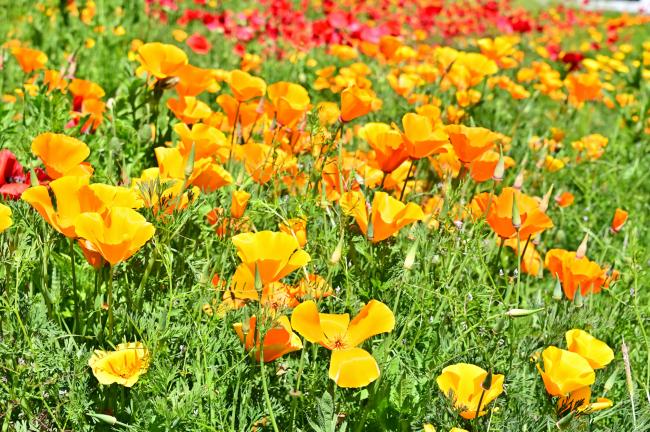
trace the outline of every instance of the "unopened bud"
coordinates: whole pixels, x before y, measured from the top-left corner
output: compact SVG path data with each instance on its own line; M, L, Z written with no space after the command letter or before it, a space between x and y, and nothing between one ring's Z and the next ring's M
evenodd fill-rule
M587 232L584 237L576 252L576 257L577 259L581 259L585 257L587 252L587 247L589 238L589 234Z
M523 185L525 172L523 168L519 171L519 172L516 178L512 187L520 191Z
M610 376L608 378L604 385L603 393L605 394L611 390L615 384L618 373L618 370L614 370Z
M366 235L367 239L371 241L372 242L374 238L374 226L372 218L372 214L370 214L369 220L368 222Z
M573 300L575 307L580 308L584 306L584 300L583 295L582 295L580 286L578 284Z
M495 182L499 182L502 181L505 173L505 160L502 152L500 150L500 156L498 161L495 167L492 178Z
M340 261L342 254L344 242L344 238L343 234L342 234L338 243L330 258L330 263L334 265L335 265Z
M184 175L185 173L185 178L188 179L191 175L193 171L194 166L195 152L195 144L193 141L192 146L185 166Z
M256 108L256 112L258 115L262 115L264 112L265 99L266 98L262 97L259 102Z
M482 389L486 391L489 391L492 385L493 375L491 369L490 369L481 384Z
M545 212L548 208L548 207L553 189L553 185L552 184L544 196L539 206L540 211Z
M38 186L40 183L38 179L38 177L34 169L32 169L34 168L30 169L30 183L32 187Z
M563 296L563 292L561 282L558 275L556 273L556 280L552 298L557 301L558 301L562 300Z
M521 309L515 308L509 310L504 314L508 316L515 318L520 317L524 317L532 315L544 310L544 308L530 309Z
M512 224L515 229L515 230L519 231L520 228L522 223L520 214L517 203L517 198L516 194L513 195L512 216Z
M254 287L257 292L260 293L262 292L263 284L261 276L258 265L256 264L255 268L255 272Z
M569 427L571 422L575 415L576 411L572 411L567 414L567 415L563 417L556 423L556 427L561 430L565 430Z
M415 260L416 253L417 253L418 242L417 240L413 242L413 243L409 249L406 256L404 261L403 268L406 270L410 270L413 268Z

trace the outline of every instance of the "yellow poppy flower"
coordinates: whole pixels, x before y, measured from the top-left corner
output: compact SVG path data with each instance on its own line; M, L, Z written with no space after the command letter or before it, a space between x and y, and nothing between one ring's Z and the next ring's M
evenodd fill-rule
M117 383L126 387L132 387L144 373L148 370L149 362L149 351L139 342L125 343L117 345L115 351L107 351L96 350L88 361L94 375L101 384L106 385Z

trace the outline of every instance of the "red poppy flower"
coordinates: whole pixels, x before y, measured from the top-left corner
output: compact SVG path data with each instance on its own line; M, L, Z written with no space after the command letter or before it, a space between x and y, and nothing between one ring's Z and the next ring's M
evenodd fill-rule
M23 191L30 186L26 183L26 177L22 166L17 160L16 156L9 150L5 149L0 150L0 195L6 199L19 199Z
M186 43L195 53L203 55L207 54L210 50L212 46L208 40L203 36L198 33L195 33L187 38Z

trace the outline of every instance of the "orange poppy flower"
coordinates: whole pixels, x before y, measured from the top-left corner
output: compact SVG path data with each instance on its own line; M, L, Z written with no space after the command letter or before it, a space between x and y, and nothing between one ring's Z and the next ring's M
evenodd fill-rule
M602 84L597 73L573 73L568 75L564 82L569 92L569 101L576 106L580 106L587 101L598 100L602 98Z
M259 112L260 103L256 101L248 102L240 102L232 96L226 94L222 94L217 97L217 102L225 113L228 121L227 129L231 132L236 122L244 129L254 124L266 111Z
M225 135L219 130L214 127L200 123L192 124L191 130L185 123L177 123L173 128L176 133L180 136L181 141L177 147L184 158L188 157L194 144L195 160L216 156L221 162L225 162L229 153L229 143Z
M80 247L85 258L90 265L97 270L101 269L104 265L105 262L102 256L94 247L90 242L84 239L78 239L77 242Z
M103 216L98 213L82 213L75 220L76 233L80 237L90 242L94 249L101 254L106 261L113 265L126 260L134 254L148 241L154 236L155 228L146 219L135 210L125 207L112 207Z
M303 218L293 218L279 224L280 231L294 236L298 241L301 248L304 248L307 242L307 220Z
M255 271L259 272L262 284L266 285L279 280L311 261L309 254L300 248L298 241L294 236L283 232L261 231L260 232L239 234L231 239L243 264L248 269L250 274L255 275Z
M488 223L495 233L500 237L505 239L514 238L517 234L517 230L512 222L513 208L513 203L516 195L516 200L521 220L521 225L519 229L520 238L525 240L540 233L549 228L553 227L553 223L549 217L539 209L539 203L533 198L511 187L505 187L499 196L493 196L490 201L490 194L486 192L477 195L472 201L471 205L474 216L479 217L485 215L487 210L487 219ZM486 207L490 203L489 211Z
M375 160L379 169L386 173L390 173L400 166L409 157L401 134L389 125L384 123L368 123L359 130L359 136L367 142L375 152Z
M543 379L544 384L548 393L553 396L560 396L564 397L577 390L593 384L595 380L595 372L586 360L578 354L552 346L544 350L542 354L544 370L538 364L537 367Z
M478 413L479 417L487 414L486 406L500 395L503 391L504 374L493 374L489 389L483 390L483 384L489 372L476 365L464 363L458 363L444 368L441 374L437 377L436 381L441 391L446 395L453 398L454 408L458 410L461 416L466 419L475 419Z
M341 111L340 118L344 123L367 114L372 110L375 97L369 90L360 88L356 85L352 85L341 92Z
M561 282L564 293L568 299L573 300L577 289L580 288L582 296L585 296L590 293L597 293L608 286L606 274L606 270L601 268L597 263L590 261L587 257L577 258L575 252L559 249L551 249L546 253L545 260L545 266L550 272L554 278L558 278Z
M169 99L167 102L167 106L179 120L187 124L193 124L209 117L212 113L210 107L205 103L192 96L184 96L178 99Z
M235 99L240 102L245 102L250 100L250 99L262 97L266 90L266 82L261 78L255 77L246 72L239 70L233 70L228 77L228 83Z
M294 127L304 116L310 105L310 99L306 89L300 85L289 82L278 82L269 86L267 92L270 100L274 107L276 119L279 124L288 127Z
M450 141L456 154L462 163L467 164L476 159L488 150L494 147L495 142L499 136L495 133L487 129L479 127L468 127L464 125L447 125L445 129L449 136Z
M87 145L78 139L61 134L56 134L47 132L37 136L32 142L31 148L33 153L41 159L45 166L48 176L53 179L71 175L76 176L88 176L92 174L92 168L88 165L81 163L89 156L90 151Z
M64 92L68 84L66 80L62 76L60 71L49 69L45 71L44 76L43 83L48 86L48 93L52 92L53 90L57 89Z
M320 313L315 302L309 300L300 304L294 309L291 319L292 328L312 343L317 343L332 351L329 370L329 376L338 386L343 387L357 388L366 386L377 379L381 373L377 363L370 353L359 347L366 339L378 334L392 331L395 325L395 320L392 311L384 304L373 299L365 305L352 321L348 314L328 314Z
M201 68L188 64L186 64L179 69L175 73L179 80L175 87L176 91L180 97L187 96L196 96L205 91L213 93L221 89L215 77L210 70Z
M236 190L232 192L231 199L231 216L234 218L240 218L243 216L249 201L251 194L243 190Z
M138 56L137 58L141 65L137 71L138 75L145 72L159 79L175 76L189 61L185 52L173 45L165 44L155 42L141 45L138 49Z
M493 150L487 150L487 151L472 161L469 165L470 174L473 180L477 182L484 182L493 178L494 172L500 158L501 157L499 153ZM504 155L504 168L508 169L515 165L515 161L510 157Z
M374 243L384 240L394 235L403 227L416 221L424 219L424 213L418 204L411 203L405 204L383 192L376 192L373 201L370 216L368 213L364 196L361 192L355 191L344 193L340 200L341 206L344 212L354 217L362 232L368 236L368 226L372 222L372 238L368 238Z
M615 211L614 216L611 223L610 228L613 233L618 233L622 229L626 222L628 218L628 212L622 209L618 208Z
M583 413L588 414L613 407L613 402L606 398L597 398L595 402L591 402L592 391L588 385L579 389L572 391L568 396L559 398L557 404L559 414L563 415L570 411L571 412Z
M301 340L292 330L289 320L286 316L281 316L274 320L273 326L263 335L260 335L256 327L257 321L256 316L252 316L249 321L248 326L241 323L235 323L233 327L240 340L244 345L247 352L251 352L259 363L262 353L264 358L264 362L271 362L288 353L302 349L302 344ZM262 338L263 344L259 343ZM260 346L263 345L262 350Z
M17 46L11 49L11 54L15 57L23 71L28 74L36 70L44 69L48 59L47 55L40 50Z
M429 156L435 153L440 153L445 151L444 147L449 141L448 135L443 128L434 128L433 124L430 119L423 115L412 113L406 113L402 119L402 123L404 130L403 136L405 145L405 149L409 157L413 159L418 159Z
M102 87L92 81L79 79L74 78L71 82L68 88L70 92L74 97L76 102L79 98L82 101L86 99L100 99L105 96L105 92Z
M89 178L85 176L65 176L50 182L49 187L55 199L56 207L53 202L47 187L39 185L25 190L22 195L22 199L27 202L57 231L69 238L77 238L75 226L77 216L85 212L102 212L105 208L104 203L89 186Z
M296 161L293 158L281 149L275 149L269 145L254 143L251 142L238 148L243 158L246 171L253 179L256 183L265 184L277 173L286 169Z
M569 206L573 204L574 200L574 196L571 192L564 191L559 195L555 197L555 200L559 207L564 208Z

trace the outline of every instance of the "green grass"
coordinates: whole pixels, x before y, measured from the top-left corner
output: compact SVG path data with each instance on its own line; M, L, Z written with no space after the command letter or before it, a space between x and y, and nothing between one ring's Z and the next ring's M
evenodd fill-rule
M373 385L357 390L337 388L327 376L330 352L307 342L303 351L264 365L270 400L280 431L419 431L426 422L445 432L455 426L474 431L556 431L555 410L531 357L549 345L565 347L564 333L571 328L582 328L608 343L617 354L613 363L598 372L593 396L601 395L606 381L613 376L613 386L606 396L614 401L614 408L572 421L567 431L643 431L650 430L650 354L647 336L650 320L648 229L650 223L649 138L625 110L609 110L600 104L574 110L545 98L518 102L497 89L495 98L470 110L470 122L513 136L511 155L517 162L530 158L524 191L540 197L550 186L575 193L576 204L563 210L552 203L548 212L556 227L543 234L538 250L556 248L576 249L586 232L591 235L588 256L600 264L611 263L622 275L610 289L586 299L583 307L551 299L555 283L547 272L542 279L521 275L523 307L544 309L530 317L506 318L505 291L517 282L515 254L505 249L499 257L491 229L479 221L456 228L450 211L456 203L468 203L475 193L492 189L491 183L433 181L431 193L448 193L438 230L419 225L412 233L419 240L414 269L405 271L402 264L411 244L405 229L398 237L372 246L335 204L324 212L318 196L277 196L271 186L254 186L238 165L231 171L253 195L247 213L257 230L276 230L281 220L303 214L308 220L309 272L326 277L337 294L321 302L320 311L355 314L368 299L380 299L392 308L398 324L392 333L378 336L363 345L378 360L382 375ZM157 235L135 257L115 268L116 329L112 338L101 331L106 272L97 275L75 248L76 281L81 299L83 332L72 333L73 307L71 262L67 240L53 231L25 202L9 202L15 226L0 235L0 424L3 430L226 430L230 431L271 430L260 368L244 351L231 326L256 312L255 304L220 317L204 314L201 306L221 297L210 284L213 274L231 275L239 261L230 239L216 238L204 215L215 206L228 206L231 188L226 188L202 196L186 210L161 221L145 211L146 218L156 225ZM64 52L78 51L77 76L98 82L115 101L114 120L107 119L96 134L82 136L91 149L90 161L95 168L94 182L118 183L124 174L133 177L156 162L148 133L146 108L131 109L142 100L143 81L134 77L135 65L126 58L131 39L172 42L169 29L146 20L138 1L121 19L111 14L110 1L98 2L98 23L126 26L127 36L97 35L75 19L66 27L51 24L26 1L0 7L0 35L14 28L13 36L45 51L55 67L65 64ZM70 108L69 96L41 94L21 102L0 105L0 146L11 149L30 168L37 164L28 147L35 136L44 131L63 132ZM506 390L491 406L495 409L476 423L462 420L434 382L445 365L466 361L505 375ZM600 132L610 140L602 159L568 167L555 173L537 170L527 142L532 135L547 135L551 126L566 130L565 146L585 135ZM86 364L93 350L133 340L141 341L151 350L151 368L132 389L99 385ZM384 77L390 68L371 61L374 86L385 108L358 121L399 121L412 107L393 93ZM267 61L259 74L269 83L284 80L311 84L316 73L302 63ZM9 57L0 71L0 93L10 93L24 78L15 61ZM193 64L231 69L238 65L227 47L206 57L189 56ZM609 234L609 224L616 206L629 210L630 220L619 235ZM635 410L627 389L621 346L624 340L630 350ZM647 112L650 101L650 85L627 86ZM335 265L328 260L345 232L343 258ZM141 307L127 308L127 295L145 295ZM338 95L310 91L313 101L338 99ZM111 426L96 415L110 414L127 426ZM321 49L311 54L323 67L331 62ZM637 51L646 31L630 30ZM435 179L435 174L421 163L420 178ZM87 36L97 39L94 49L80 48ZM503 185L512 185L517 169L508 170ZM454 95L439 94L445 106ZM158 124L166 126L168 117L162 114ZM20 18L31 12L33 23ZM213 96L205 99L216 109ZM13 120L24 112L24 121Z

